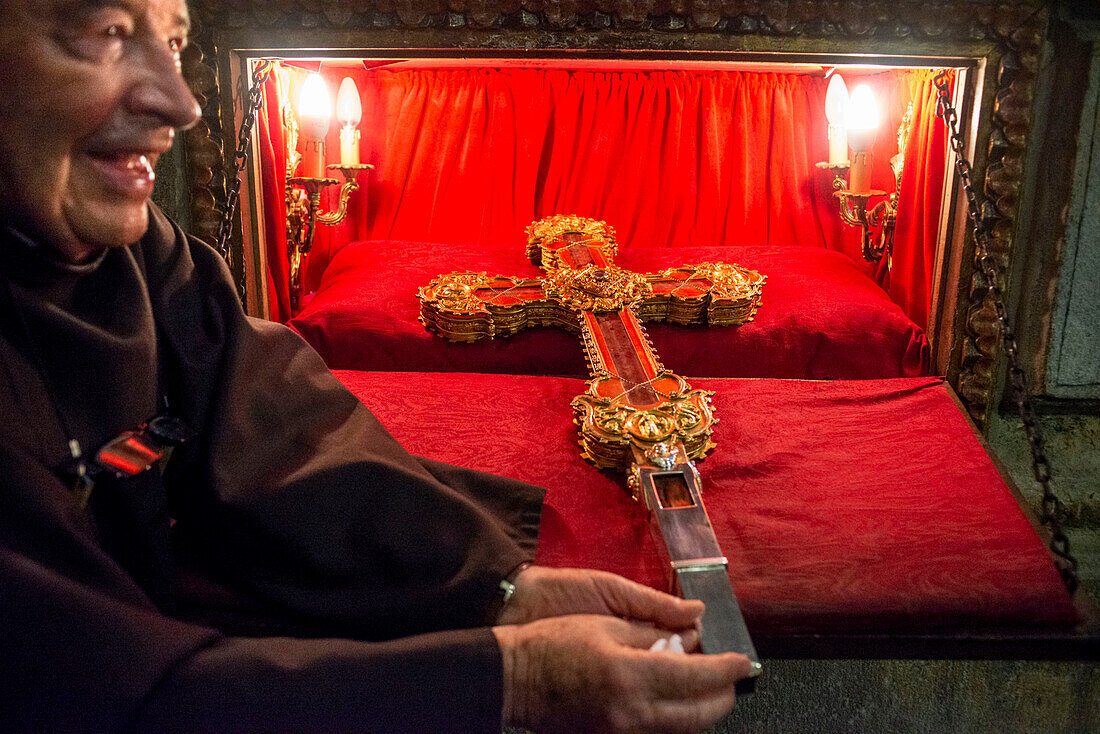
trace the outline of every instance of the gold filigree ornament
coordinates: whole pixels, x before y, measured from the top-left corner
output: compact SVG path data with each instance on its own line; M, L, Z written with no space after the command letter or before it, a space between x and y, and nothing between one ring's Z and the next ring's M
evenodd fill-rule
M652 293L652 288L644 275L624 270L614 265L603 267L590 265L580 270L560 269L552 271L546 280L547 295L558 300L571 309L582 311L602 312L617 311L629 308L646 298Z
M421 302L421 313L420 320L428 330L454 341L472 342L482 338L491 338L495 332L492 315L486 305L476 294L477 288L486 286L490 280L485 273L461 272L444 275L434 279L426 286L418 289L417 295Z
M712 299L721 299L738 301L759 299L766 277L755 271L733 264L720 262L714 263L703 262L694 267L696 277L704 278L712 282L711 295Z
M614 229L604 221L576 215L554 215L532 222L526 229L526 233L529 243L536 245L561 239L564 234L572 232L582 235L584 239L604 240L610 244L615 244Z
M680 280L685 284L673 290L666 296L652 298L641 306L640 312L644 318L651 319L657 314L663 314L662 320L691 325L704 322L713 325L739 325L752 320L762 301L762 293L767 277L756 271L724 262L705 263L666 269L652 279L661 281Z
M433 279L428 286L418 289L418 295L422 302L431 304L439 309L463 314L487 311L485 303L476 296L476 289L486 287L490 281L485 272L456 272Z
M599 395L599 384L608 378L599 378L589 381L589 390L572 401L575 422L580 430L580 444L584 457L601 469L620 468L631 465L631 444L650 447L676 440L681 441L689 458L700 459L716 445L710 440L713 425L719 421L714 416L711 401L712 391L690 389L682 378L666 371L663 376L675 378L685 390L669 393L658 407L643 409L624 404L615 399Z
M455 272L435 279L417 291L421 306L420 321L431 331L452 341L469 342L480 339L511 335L526 328L530 322L552 324L576 331L580 327L574 321L562 319L557 309L543 309L527 303L525 294L532 292L542 296L544 284L543 279L531 278L490 277L482 272Z
M632 436L646 442L662 441L670 437L677 425L672 416L660 410L634 410L625 422L624 427L626 432Z
M553 244L562 243L568 235L574 235L573 240L597 247L602 250L607 260L613 260L617 254L617 245L613 227L603 221L575 215L553 215L530 223L525 230L528 242L527 251L528 259L537 266L553 269L560 267Z

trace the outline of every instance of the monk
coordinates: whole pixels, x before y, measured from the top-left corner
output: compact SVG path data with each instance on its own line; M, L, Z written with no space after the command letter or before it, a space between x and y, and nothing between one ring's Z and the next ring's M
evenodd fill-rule
M5 730L270 730L497 731L505 724L544 730L694 730L710 726L734 706L734 685L751 670L743 655L694 655L702 607L601 572L532 566L543 493L533 486L410 456L330 373L315 353L287 328L244 316L225 264L212 249L183 232L150 203L157 160L200 112L180 73L179 53L188 40L188 13L184 0L0 0L0 401L0 706ZM679 633L689 654L649 648Z

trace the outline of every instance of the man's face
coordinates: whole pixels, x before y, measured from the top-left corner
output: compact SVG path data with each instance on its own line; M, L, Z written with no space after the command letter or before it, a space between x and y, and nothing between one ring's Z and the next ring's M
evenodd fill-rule
M73 262L84 261L105 247L130 245L142 236L147 228L147 203L153 187L153 169L159 156L170 148L175 130L195 123L200 110L180 75L179 52L186 39L188 17L184 0L0 0L0 194L7 211L0 214L8 223L58 250L61 256Z

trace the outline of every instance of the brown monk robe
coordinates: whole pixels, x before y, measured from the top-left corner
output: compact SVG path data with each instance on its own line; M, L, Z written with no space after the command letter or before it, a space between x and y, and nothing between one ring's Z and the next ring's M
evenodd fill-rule
M110 248L87 264L70 265L16 232L4 231L0 245L0 590L0 705L6 729L164 728L260 729L302 726L320 730L356 721L372 729L500 730L502 680L500 652L488 627L499 609L499 580L533 554L542 492L529 485L412 457L328 372L321 360L290 330L244 316L226 266L212 249L186 236L154 208L146 237L130 248ZM121 433L166 410L198 434L174 452L162 477L156 467L129 479L99 477L85 505L70 486L74 438L87 456Z

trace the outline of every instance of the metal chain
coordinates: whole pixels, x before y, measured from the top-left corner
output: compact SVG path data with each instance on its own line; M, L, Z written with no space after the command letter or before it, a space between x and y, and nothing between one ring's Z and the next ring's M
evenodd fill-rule
M251 77L252 81L240 128L238 132L238 142L235 154L233 168L227 181L227 193L224 214L219 226L215 247L228 262L229 257L228 240L231 234L233 221L240 198L241 174L247 160L256 114L262 105L262 86L266 80L271 67L271 61L261 59L256 65Z
M947 72L941 71L933 79L938 92L937 114L949 127L950 143L955 155L955 168L959 176L968 204L968 211L977 252L977 263L984 277L993 301L1009 363L1008 374L1018 412L1024 427L1031 454L1033 475L1042 490L1041 509L1041 520L1051 531L1050 549L1056 557L1056 565L1068 590L1072 594L1078 586L1078 561L1071 553L1069 541L1063 530L1064 506L1050 486L1051 472L1049 462L1045 454L1043 437L1034 411L1028 375L1020 366L1017 339L1006 308L997 264L989 249L988 233L982 221L980 203L970 176L970 164L966 157L963 140L957 128L957 113L950 101Z

